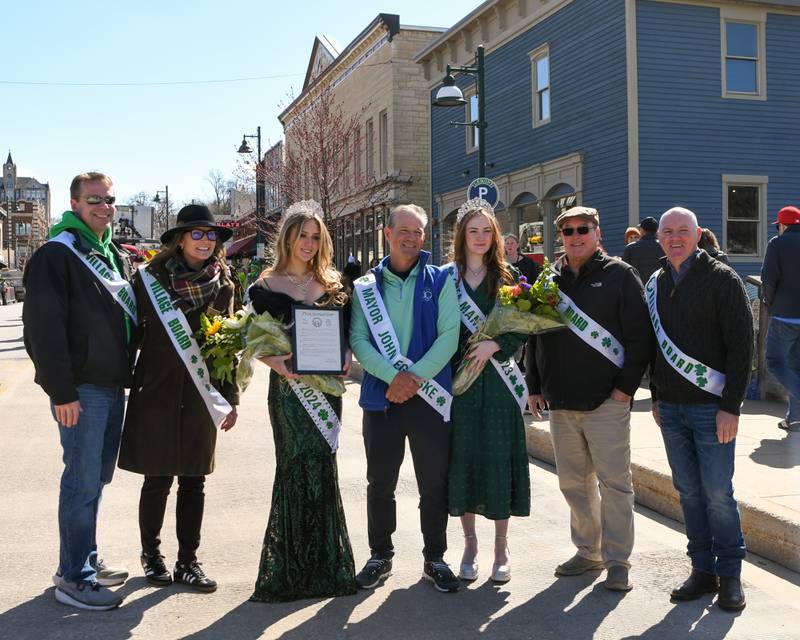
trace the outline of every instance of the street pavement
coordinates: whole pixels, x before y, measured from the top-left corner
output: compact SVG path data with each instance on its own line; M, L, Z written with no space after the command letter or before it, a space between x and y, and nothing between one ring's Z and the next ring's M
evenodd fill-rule
M238 425L218 438L217 470L208 478L205 521L199 557L208 573L221 584L216 594L202 595L183 587L153 588L146 583L138 566L137 500L142 478L120 470L104 495L98 536L102 556L111 564L128 566L133 576L120 590L127 598L120 609L102 613L78 611L55 602L50 578L59 554L56 520L58 483L61 467L57 432L42 391L32 382L33 368L20 348L20 304L0 309L0 504L0 640L43 640L51 638L189 640L280 638L452 638L525 638L569 640L646 638L653 640L722 638L785 640L800 638L800 575L751 553L742 571L749 606L738 615L720 611L709 596L691 603L672 604L667 591L686 577L685 539L678 523L638 506L632 576L636 588L624 595L603 589L601 572L557 580L552 573L555 565L571 556L568 513L551 466L532 462L532 516L513 520L509 534L513 579L504 586L488 582L493 544L491 522L478 521L481 577L457 594L439 594L422 576L416 486L408 455L398 485L398 526L394 575L376 590L335 599L278 604L249 603L269 509L275 454L266 409L266 370L262 366L243 398ZM367 558L365 469L356 383L348 383L338 464L341 489L358 569ZM175 560L174 500L171 496L163 538L168 563ZM460 557L461 537L457 520L452 520L448 530L451 547L446 559L456 568Z

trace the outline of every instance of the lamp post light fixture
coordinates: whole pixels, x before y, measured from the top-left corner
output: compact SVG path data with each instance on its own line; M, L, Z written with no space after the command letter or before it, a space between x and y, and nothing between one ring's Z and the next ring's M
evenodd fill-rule
M264 176L261 147L261 129L258 125L256 135L244 134L238 150L239 154L247 154L252 153L252 149L246 140L254 137L257 141L256 185L256 257L260 258L264 258L264 239L263 235L262 224L264 217L264 200L265 202Z
M161 192L165 194L165 210L166 214L165 225L164 229L159 229L159 232L162 233L169 227L169 196L168 185L166 185L164 190L157 190L153 200L156 204L161 202L160 196ZM152 223L151 225L151 233L152 231Z
M463 106L467 103L460 88L456 84L453 72L476 76L476 84L478 103L478 109L477 120L472 122L459 122L451 121L451 125L475 127L478 133L479 177L485 177L486 161L485 163L486 137L485 131L488 125L485 118L485 99L484 46L479 44L476 51L474 66L452 67L448 65L442 87L438 90L432 105L438 107L450 107Z

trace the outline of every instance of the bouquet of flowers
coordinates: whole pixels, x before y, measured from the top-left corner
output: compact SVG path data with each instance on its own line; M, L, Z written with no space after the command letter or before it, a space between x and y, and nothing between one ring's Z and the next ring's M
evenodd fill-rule
M290 326L285 325L274 318L268 313L256 314L249 309L250 321L243 336L244 342L244 349L241 355L241 360L237 376L237 382L242 393L251 381L253 373L252 363L253 359L267 356L286 355L292 351L291 342L288 332ZM342 396L345 391L343 379L333 375L315 375L302 375L303 382L329 395Z
M230 317L216 316L209 317L205 314L201 314L200 321L201 325L195 336L200 347L201 355L209 366L211 376L216 379L233 384L233 373L238 361L238 355L244 347L244 332L250 321L250 316L244 310L238 310L235 315Z
M550 263L546 261L543 270L533 284L528 283L526 276L520 276L519 282L513 285L506 285L500 288L497 303L488 315L484 324L469 338L467 352L479 342L492 339L504 333L518 333L537 334L565 328L566 326L556 308L559 295L558 287L552 279L552 269ZM466 392L481 373L468 367L469 361L465 357L461 363L453 381L453 395L460 395Z

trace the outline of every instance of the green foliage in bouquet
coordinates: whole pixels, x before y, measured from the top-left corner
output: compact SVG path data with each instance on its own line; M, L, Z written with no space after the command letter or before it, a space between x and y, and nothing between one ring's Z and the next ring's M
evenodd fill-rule
M215 316L209 317L203 313L200 318L200 329L195 333L200 349L201 355L209 368L211 377L228 383L234 383L234 372L238 363L238 355L244 347L244 332L249 321L249 316L245 311L241 310L231 317Z

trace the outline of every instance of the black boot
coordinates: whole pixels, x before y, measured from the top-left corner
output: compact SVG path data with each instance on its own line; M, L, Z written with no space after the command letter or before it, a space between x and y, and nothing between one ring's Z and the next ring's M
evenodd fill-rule
M718 576L693 568L691 573L687 580L679 587L672 590L671 595L672 600L685 601L694 600L708 593L713 593L717 592L719 584Z
M728 611L741 611L746 605L745 598L740 579L736 577L719 576L719 588L717 601L717 605L722 609Z

